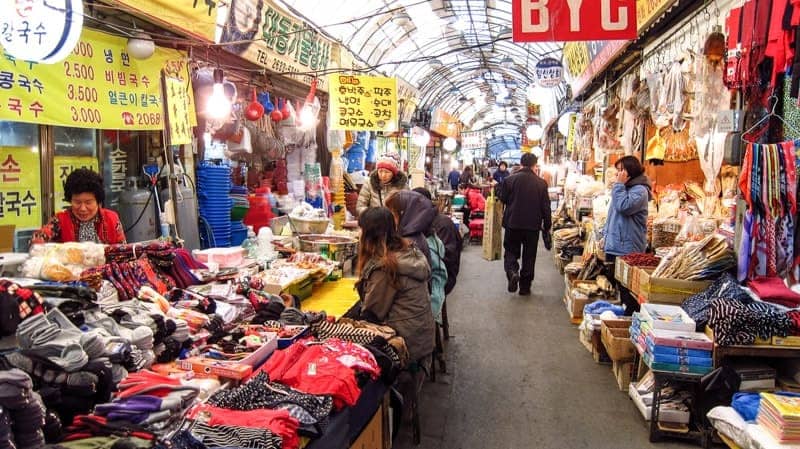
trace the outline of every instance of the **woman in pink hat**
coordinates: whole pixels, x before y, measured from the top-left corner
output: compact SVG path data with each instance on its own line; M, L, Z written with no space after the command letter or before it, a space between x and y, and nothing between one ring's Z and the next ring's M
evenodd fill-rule
M396 154L381 156L376 165L376 170L371 173L369 177L369 181L362 186L357 203L357 212L360 216L367 209L371 207L379 207L384 206L386 198L392 193L402 190L408 190L408 178L406 174L400 170L399 159Z

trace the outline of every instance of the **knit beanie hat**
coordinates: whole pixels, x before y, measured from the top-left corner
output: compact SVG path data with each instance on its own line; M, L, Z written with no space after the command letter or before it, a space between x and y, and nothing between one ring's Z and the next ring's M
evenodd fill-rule
M388 154L380 158L377 163L376 169L385 169L391 171L393 175L397 175L399 168L399 158L394 157L396 155Z

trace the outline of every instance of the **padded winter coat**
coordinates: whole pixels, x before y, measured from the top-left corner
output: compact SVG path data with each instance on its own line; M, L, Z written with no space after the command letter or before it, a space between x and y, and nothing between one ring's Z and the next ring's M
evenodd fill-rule
M431 273L429 265L421 251L413 246L397 253L398 267L396 282L392 282L380 263L376 260L371 260L366 263L357 286L362 302L362 317L391 327L404 339L409 352L409 359L415 361L432 354L435 344L435 326L428 289L428 283Z
M382 186L378 177L377 169L369 175L369 181L362 186L358 197L356 211L360 215L367 209L371 207L380 207L384 206L386 198L392 193L399 191L408 189L408 177L404 172L400 171L396 174L390 183Z
M604 250L606 254L621 256L633 253L641 253L646 251L647 245L646 233L648 210L648 203L651 196L651 189L649 181L645 175L641 175L623 184L618 182L613 185L606 224L603 233L605 241Z

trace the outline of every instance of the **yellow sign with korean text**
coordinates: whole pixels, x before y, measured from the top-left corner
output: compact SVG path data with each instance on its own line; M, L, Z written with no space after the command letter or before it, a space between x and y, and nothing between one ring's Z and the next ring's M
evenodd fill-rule
M169 30L177 29L186 34L198 37L208 42L214 42L217 24L218 7L222 3L218 0L111 0L107 2L128 11L143 15L157 23L166 26Z
M165 75L163 79L165 84L165 107L167 119L167 141L168 145L175 145L190 144L192 140L192 126L189 120L190 115L189 106L189 96L188 86L181 79Z
M89 156L58 156L54 156L53 168L54 194L55 210L58 211L70 206L64 199L64 184L68 175L73 171L80 168L87 168L99 173L98 167L99 167L97 158Z
M217 41L223 49L279 74L310 85L316 74L339 65L338 60L342 58L337 44L325 37L311 26L278 6L272 0L231 0L219 3L219 24ZM317 89L327 92L329 88L325 79L319 79Z
M38 150L34 151L29 147L0 147L0 225L15 225L17 229L35 229L40 227L42 223L42 207L40 157Z
M398 130L397 103L397 83L395 78L354 75L331 74L328 79L330 87L329 98L330 103L329 110L330 116L329 125L331 129L363 131L385 131L390 132Z
M637 0L636 2L638 34L641 36L642 32L648 28L656 18L657 18L669 7L677 1L675 0Z
M564 44L563 51L563 58L565 67L570 75L577 77L584 73L588 67L591 61L588 47L586 42L580 41L578 42L568 42Z
M131 58L126 51L126 39L84 28L80 40L68 58L56 64L41 64L17 60L8 54L0 55L0 120L82 128L138 130L161 130L164 126L160 82L161 68L180 75L188 87L190 82L186 53L157 47L153 56L143 61ZM196 125L196 118L190 107L189 120Z

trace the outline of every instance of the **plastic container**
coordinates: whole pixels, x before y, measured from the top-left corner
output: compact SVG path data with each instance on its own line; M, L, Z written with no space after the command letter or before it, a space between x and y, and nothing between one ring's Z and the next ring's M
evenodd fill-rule
M236 267L242 264L246 251L240 247L233 247L231 248L213 248L202 250L197 250L193 252L193 257L202 263L216 263L222 268Z

